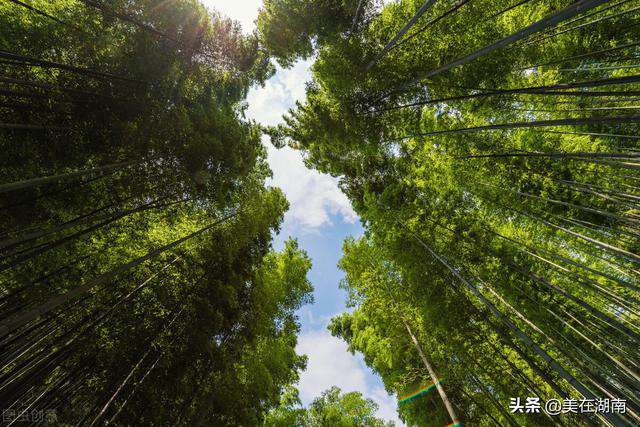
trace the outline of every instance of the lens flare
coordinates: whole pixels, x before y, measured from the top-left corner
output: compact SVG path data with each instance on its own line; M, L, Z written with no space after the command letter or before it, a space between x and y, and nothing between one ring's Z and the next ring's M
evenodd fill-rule
M406 396L400 400L399 399L399 404L401 404L411 400L427 392L438 384L440 381L436 382L438 383L434 383Z

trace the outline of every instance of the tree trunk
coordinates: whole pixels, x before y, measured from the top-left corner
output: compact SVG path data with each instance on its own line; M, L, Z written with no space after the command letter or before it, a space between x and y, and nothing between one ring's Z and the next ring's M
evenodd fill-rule
M223 222L237 215L237 212L226 216L220 220L214 223L169 244L154 250L143 256L118 267L95 278L86 282L82 285L69 291L65 294L54 297L45 303L36 308L9 319L0 322L0 337L5 335L18 328L36 319L40 316L46 314L60 306L88 292L96 286L107 283L112 280L117 275L139 265L148 260L179 245L184 242L202 234Z
M405 319L401 317L403 323L423 363L429 372L431 379L434 383L450 417L454 425L460 422L451 403L448 398L433 368L426 357L418 341Z

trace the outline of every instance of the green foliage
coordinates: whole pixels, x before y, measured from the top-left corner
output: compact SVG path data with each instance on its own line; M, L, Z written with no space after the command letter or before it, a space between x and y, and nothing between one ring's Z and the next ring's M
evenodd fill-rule
M509 414L509 397L572 398L613 396L627 399L633 412L622 415L563 415L562 422L573 425L640 422L640 403L633 391L639 386L635 370L640 334L638 273L639 253L637 133L640 127L634 97L640 88L634 69L639 56L634 29L640 12L627 3L604 4L497 49L482 49L574 4L568 1L518 2L499 1L435 2L395 47L375 61L381 51L425 2L408 0L391 3L355 34L338 33L319 44L306 99L286 116L286 125L272 131L275 140L301 150L309 166L339 177L341 186L366 226L366 236L358 241L346 241L342 263L352 313L336 317L329 327L382 376L388 391L403 395L432 380L404 324L409 325L438 375L461 420L472 425L547 425L553 422L542 415ZM400 415L411 425L441 425L452 422L435 390L400 406Z
M342 394L339 388L334 386L312 402L308 410L306 425L310 426L327 427L331 426L350 427L360 426L373 427L385 427L386 423L374 417L374 414L377 410L377 405L372 400L363 398L359 392L351 392Z
M207 10L196 0L56 1L32 0L29 9L11 1L0 4L1 81L0 110L0 328L2 345L0 402L18 409L56 409L58 423L136 425L257 425L278 402L282 391L296 381L307 360L295 353L299 322L294 312L311 301L312 288L306 277L312 263L294 240L286 243L282 252L274 252L270 245L289 205L281 191L263 185L270 172L258 125L245 119L245 98L251 85L263 83L274 70L255 36L245 36L234 22Z
M302 425L305 419L306 409L300 408L301 403L297 389L290 387L284 391L280 398L280 402L278 406L272 409L265 418L263 425L267 427L294 427Z
M257 21L260 37L266 49L284 66L291 66L298 58L308 58L327 41L333 41L338 37L342 37L353 28L354 20L358 22L365 18L376 2L369 0L363 0L358 11L358 1L340 0L318 0L314 1L296 0L265 0Z
M309 407L304 409L299 408L300 402L296 389L290 389L283 394L280 406L270 412L264 423L264 426L293 427L393 427L394 423L384 421L373 416L378 408L377 404L370 399L366 399L358 392L351 392L342 394L340 388L334 386L324 392L311 403Z

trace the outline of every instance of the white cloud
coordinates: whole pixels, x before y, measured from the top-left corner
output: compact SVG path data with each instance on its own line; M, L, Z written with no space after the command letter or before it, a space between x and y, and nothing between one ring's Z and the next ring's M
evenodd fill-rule
M254 21L256 20L259 10L262 5L262 0L202 0L205 5L213 8L232 19L240 22L245 33L251 33L255 27Z
M268 144L269 163L274 173L274 177L269 184L282 188L290 204L290 208L285 217L284 227L289 231L300 231L312 232L324 226L332 225L331 215L338 215L344 222L355 223L358 218L352 208L349 200L339 189L337 179L306 168L303 162L299 152L287 147L279 150Z
M307 168L304 164L299 152L287 147L279 150L266 143L268 150L268 161L274 174L274 179L268 184L282 188L290 203L290 209L287 213L283 228L287 233L302 232L316 232L320 227L332 225L331 216L336 215L346 222L353 223L358 219L348 199L338 187L338 180L332 177ZM282 116L290 108L294 106L296 100L304 100L306 83L310 78L311 60L298 62L292 69L278 68L276 75L267 82L264 87L256 87L251 90L247 100L249 105L247 116L265 125L276 125L282 122Z
M299 354L308 354L308 369L302 373L299 383L300 396L304 404L308 404L326 390L333 386L337 386L346 392L366 389L366 373L359 365L357 360L348 352L346 343L323 330L313 330L301 335L296 349Z
M301 101L305 99L306 95L306 83L310 78L310 69L313 64L314 60L313 58L303 61L299 61L289 69L284 70L279 68L280 79L291 94L292 101Z
M305 97L306 82L311 79L310 68L312 64L312 60L298 62L289 69L284 69L278 66L276 74L272 78L266 82L264 87L257 86L251 89L248 95L247 100L249 107L247 111L247 116L265 125L276 125L282 122L282 117L290 108L294 107L296 101L303 101Z
M298 232L317 232L320 227L332 225L331 216L336 215L349 224L358 220L347 198L339 189L337 179L306 168L299 152L286 148L278 150L267 143L269 156L268 161L274 174L274 179L268 184L281 187L290 203L290 209L287 213L283 227L283 232L292 234ZM287 70L278 66L276 74L265 83L264 87L257 86L251 89L247 98L248 106L247 117L265 125L276 125L282 122L282 116L291 108L295 106L295 102L304 100L305 96L306 82L311 79L310 68L314 59L300 61ZM224 14L242 22L245 30L252 28L262 0L205 0L205 4L215 8Z
M273 126L282 122L282 117L292 105L290 90L280 82L274 81L277 76L265 82L265 86L251 89L248 95L247 100L249 106L246 113L248 117L255 120L264 125Z
M397 402L390 396L389 396L385 389L381 387L375 387L372 391L370 396L366 396L373 400L379 405L377 415L381 419L394 421L397 427L403 426L404 424L399 418L397 412Z
M370 398L380 406L376 416L384 419L395 421L397 426L403 426L396 413L396 404L393 398L381 387L376 387L371 390L367 383L367 378L370 373L362 359L349 353L345 342L331 335L328 331L323 329L307 331L300 336L298 345L296 349L298 354L308 354L308 363L306 371L302 373L298 385L301 399L305 406L310 403L324 391L335 385L345 392L360 391L365 398Z

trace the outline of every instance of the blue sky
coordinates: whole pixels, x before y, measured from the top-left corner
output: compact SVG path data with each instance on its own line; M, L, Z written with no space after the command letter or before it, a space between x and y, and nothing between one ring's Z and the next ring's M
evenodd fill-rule
M343 239L348 236L360 236L363 231L358 218L345 195L339 190L337 179L306 168L299 153L289 148L278 150L267 143L270 164L274 174L271 185L278 186L285 192L290 204L280 235L276 237L275 245L278 250L289 236L295 237L313 260L313 268L309 277L315 288L315 303L302 309L299 313L302 325L302 331L297 348L298 353L307 355L309 359L307 370L302 374L298 386L303 403L307 405L323 391L334 385L340 387L344 392L359 391L366 397L373 399L379 406L378 416L402 424L397 418L395 398L387 394L380 380L364 363L361 356L349 353L344 342L331 336L326 329L327 323L332 316L345 311L345 294L337 287L343 273L336 266L341 256ZM306 81L310 80L310 61L302 61L289 69L278 68L276 75L267 82L265 86L252 89L248 97L248 117L266 125L280 124L282 115L298 100L304 100ZM240 22L245 32L252 31L255 27L254 21L263 0L203 0L205 4Z

